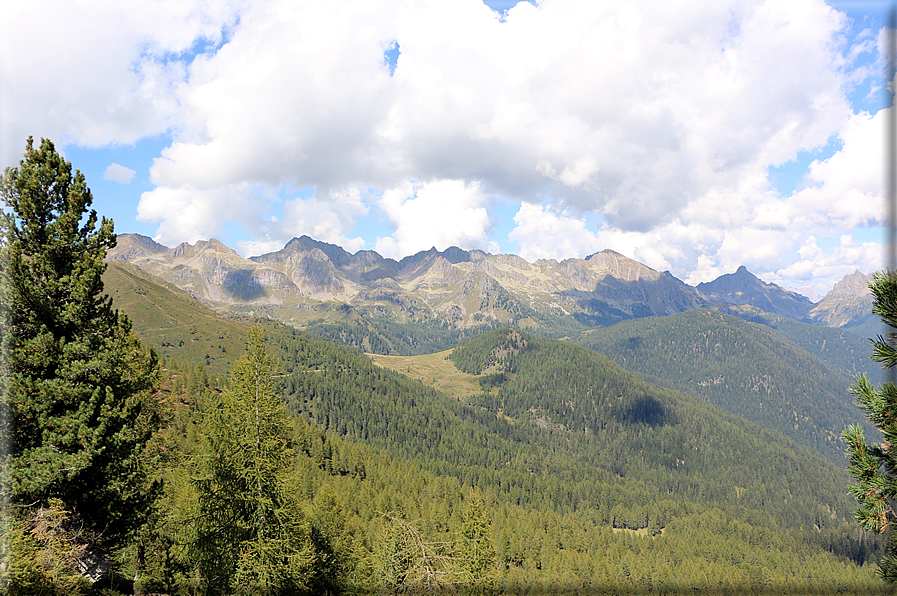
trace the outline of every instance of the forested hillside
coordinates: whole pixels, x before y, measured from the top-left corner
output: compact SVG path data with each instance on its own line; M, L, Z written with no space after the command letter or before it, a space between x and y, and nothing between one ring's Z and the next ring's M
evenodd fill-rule
M854 404L848 389L851 379L824 364L822 357L843 370L857 365L856 359L846 360L843 355L858 352L864 341L842 330L826 329L795 323L786 323L779 317L774 322L817 355L813 355L768 325L746 321L716 311L701 309L667 317L625 321L613 326L583 333L576 341L612 358L617 363L649 381L698 396L731 412L781 433L837 462L844 462L840 432L850 424L864 420L864 415ZM800 334L808 329L816 333Z
M851 380L858 374L865 374L876 383L883 382L885 376L881 368L870 359L871 349L870 338L877 336L881 331L881 322L876 320L874 333L867 335L855 333L847 328L829 327L804 323L785 316L766 312L754 306L720 305L713 308L717 311L752 322L763 324L777 331L788 340L822 361L834 370Z
M268 321L268 347L281 363L284 400L300 425L292 447L309 459L304 471L319 480L301 480L307 498L314 500L318 483L341 486L337 493L356 535L355 553L371 567L366 581L376 581L377 544L383 511L400 512L432 541L452 540L468 486L483 491L493 523L493 541L500 564L496 581L503 586L561 585L618 587L624 568L649 586L663 576L669 586L713 585L717 578L738 578L734 584L809 585L815 581L782 572L783 550L804 553L799 557L840 556L844 570L875 557L876 542L861 536L849 520L852 504L845 492L846 474L796 445L687 396L643 383L593 351L519 332L496 330L468 340L452 352L452 361L465 372L477 375L484 392L463 402L374 365L360 353ZM205 353L184 352L185 347L215 343L222 324L247 329L245 323L196 316L197 326L172 328L185 342L170 335L157 340L184 372L172 369L170 387L188 399L201 385L224 386L191 358L205 362ZM185 312L209 313L191 297L137 292L112 284L121 294L134 295L134 319L153 330L151 303L183 300ZM681 557L679 571L653 562L650 571L636 563L650 551L653 557ZM434 483L456 496L427 497L418 492ZM753 572L731 565L734 556L748 557L758 565ZM557 539L550 527L581 528L576 537ZM721 528L743 523L743 532L735 537ZM772 548L772 554L758 555L751 544ZM695 567L688 551L704 552ZM129 278L139 288L150 280ZM617 553L598 558L597 552Z
M648 384L593 350L504 327L469 338L445 356L471 391L458 398L376 365L357 348L317 339L269 319L221 319L190 295L131 267L104 268L105 252L116 245L112 222L89 210L92 199L84 180L46 139L37 150L29 138L21 169L7 169L0 186L10 211L0 218L1 299L3 494L0 587L6 594L152 594L205 595L428 593L885 593L874 572L882 541L856 529L844 472L814 452L693 396ZM471 280L484 278L477 273L461 285L465 301L477 300ZM440 268L439 254L423 259ZM133 250L158 250L146 241Z

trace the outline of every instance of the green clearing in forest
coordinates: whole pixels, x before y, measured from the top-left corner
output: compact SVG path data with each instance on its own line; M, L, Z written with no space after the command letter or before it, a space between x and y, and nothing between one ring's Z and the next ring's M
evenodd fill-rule
M390 356L374 354L367 354L377 366L398 372L409 378L418 380L446 394L464 401L471 395L476 395L482 392L478 375L471 375L458 370L454 364L448 357L452 349L431 354L416 356Z

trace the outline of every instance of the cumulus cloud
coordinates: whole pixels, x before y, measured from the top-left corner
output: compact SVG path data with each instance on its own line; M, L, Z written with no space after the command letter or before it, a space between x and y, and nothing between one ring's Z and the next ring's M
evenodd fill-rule
M377 239L376 250L385 256L398 258L434 247L441 251L452 246L468 249L487 247L487 232L491 224L490 216L485 205L488 199L482 192L478 183L467 184L459 180L443 180L420 183L408 181L383 193L379 206L396 228L393 236Z
M165 245L171 246L184 242L193 242L222 235L225 221L244 221L258 227L259 214L264 210L264 202L260 195L265 193L247 183L240 183L212 188L200 188L187 185L176 187L158 187L151 191L142 193L137 212L139 219L152 222L160 222L154 239Z
M99 146L114 143L130 144L145 136L164 132L177 120L178 104L174 91L186 75L183 62L175 58L202 41L215 44L235 18L240 6L230 0L214 0L192 3L170 0L150 3L101 0L84 3L61 3L50 0L5 3L0 31L0 161L5 167L18 161L26 136L49 137L61 145Z
M326 199L320 199L317 194L309 199L294 199L287 201L283 208L284 216L282 224L269 226L282 238L281 246L292 237L308 235L317 240L337 244L352 252L364 248L365 240L359 237L350 238L345 235L354 227L356 218L367 214L368 210L361 198L360 192L356 187L332 191Z
M490 196L521 202L512 237L526 258L579 256L608 247L695 282L742 265L778 276L812 270L802 252L810 237L821 238L880 221L880 143L875 139L882 114L853 113L845 93L874 74L872 67L853 68L858 58L876 51L874 31L846 42L847 17L819 0L780 2L772 0L650 0L637 4L555 0L521 2L501 16L478 0L300 2L215 0L192 3L172 0L169 6L100 2L69 7L17 5L0 33L6 48L33 46L32 39L50 39L32 52L0 52L1 150L18 152L26 133L53 135L81 145L125 143L166 130L173 140L154 161L149 175L155 188L140 197L139 217L158 223L157 240L171 243L213 236L236 223L249 233L241 252L262 251L303 233L356 250L366 239L350 237L357 219L381 212L394 232L376 242L377 251L397 257L434 246L486 247L491 227ZM792 197L781 197L770 185L767 170L824 145L835 135L844 142L838 153L814 163L805 184ZM845 248L813 259L866 258ZM383 58L390 48L400 49L394 70ZM311 198L292 198L292 189L315 188ZM601 216L601 228L590 230L584 215Z
M875 242L863 242L858 244L850 235L842 235L838 244L829 253L820 249L815 237L810 237L800 251L801 259L775 272L771 272L767 279L782 284L805 282L821 295L838 281L858 269L867 273L882 269L883 245Z
M843 142L843 147L828 159L814 161L810 166L806 181L809 186L796 193L789 204L794 211L812 219L815 224L843 230L863 225L881 225L883 219L882 170L882 155L884 123L892 106L873 115L863 112L850 116L839 130L839 137Z
M136 173L136 171L116 163L111 163L106 169L103 174L103 179L120 183L121 184L129 184Z
M528 260L547 259L582 258L600 249L596 234L588 230L584 220L564 213L558 213L539 205L524 203L513 219L517 225L509 234L509 239L517 243L519 255Z
M793 157L799 149L821 145L848 115L839 31L846 25L843 15L819 2L785 3L655 2L639 6L549 1L536 6L522 2L508 12L504 22L479 1L402 3L397 0L386 5L273 2L251 5L225 47L194 62L178 94L183 107L178 139L153 166L152 180L161 187L226 185L244 181L278 186L290 180L298 185L339 186L356 183L391 188L407 179L452 179L479 182L487 193L601 213L617 229L647 231L675 216L691 202L711 191L729 192L746 176ZM402 51L392 77L383 61L383 52L397 42Z

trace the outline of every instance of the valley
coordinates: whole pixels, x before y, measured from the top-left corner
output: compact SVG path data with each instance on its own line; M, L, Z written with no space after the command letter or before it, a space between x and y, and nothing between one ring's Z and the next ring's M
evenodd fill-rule
M181 402L194 404L199 386L220 387L230 359L242 352L249 325L259 319L266 330L268 348L281 365L283 398L296 422L297 484L310 500L323 491L335 491L356 548L352 564L377 560L378 512L399 512L432 541L452 540L470 487L481 492L490 516L497 562L496 585L508 593L559 592L747 592L818 591L839 585L848 593L885 592L872 573L884 542L859 531L852 519L853 502L844 488L849 482L837 442L844 424L863 420L847 393L848 375L864 365L858 352L865 340L843 330L810 324L746 305L712 302L663 316L624 317L611 326L585 326L585 317L549 319L532 308L513 330L484 314L476 325L437 326L432 319L375 318L365 303L306 307L333 315L331 330L343 330L342 343L314 338L315 323L301 332L294 321L255 318L272 311L249 299L227 308L197 291L196 278L184 289L120 259L110 261L105 288L134 321L136 332L163 356ZM386 340L406 352L452 342L446 349L417 355L377 354L368 348ZM495 299L480 299L490 309Z

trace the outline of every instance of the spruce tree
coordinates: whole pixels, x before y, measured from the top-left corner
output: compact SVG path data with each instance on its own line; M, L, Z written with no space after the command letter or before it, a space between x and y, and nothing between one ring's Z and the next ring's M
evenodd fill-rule
M849 487L859 505L854 515L865 529L879 533L892 530L897 521L894 505L897 500L897 442L897 387L893 380L875 388L863 374L852 388L858 405L867 413L868 419L880 429L883 440L880 444L867 445L862 428L855 424L844 431L844 438L848 445L850 464L848 470L858 483ZM875 273L870 287L874 299L873 312L883 320L888 330L873 341L873 360L881 363L888 370L897 366L897 271ZM886 554L880 564L879 572L883 580L890 584L897 583L897 534L891 532Z
M30 137L18 168L7 168L0 180L0 197L5 207L0 219L0 346L3 415L0 436L3 446L3 499L16 505L19 512L44 507L57 498L70 514L72 523L92 534L95 542L108 545L139 524L152 496L147 489L142 447L156 427L156 410L150 397L159 374L155 356L144 351L126 316L113 309L110 298L102 294L105 251L116 245L112 220L98 219L84 176L61 157L50 140L43 140L36 150Z

